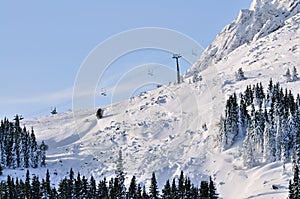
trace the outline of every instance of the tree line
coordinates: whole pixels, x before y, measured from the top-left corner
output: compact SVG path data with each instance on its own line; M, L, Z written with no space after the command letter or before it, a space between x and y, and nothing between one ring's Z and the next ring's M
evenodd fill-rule
M26 173L25 182L21 179L17 178L15 179L10 176L7 176L7 180L0 183L0 198L7 199L23 198L34 199L117 199L217 199L218 196L215 185L211 178L207 181L201 181L199 187L190 182L192 181L181 171L180 178L174 178L171 183L168 179L160 193L154 171L152 174L151 182L147 192L145 185L145 183L137 183L137 180L135 176L132 177L128 188L125 187L125 173L123 165L122 153L120 150L116 165L115 177L107 181L105 177L97 183L95 179L92 175L88 178L78 172L76 177L72 167L67 176L62 179L58 184L57 188L51 183L49 170L46 171L45 177L41 180L34 174L31 180L28 169Z
M23 129L20 125L20 122L23 118L17 115L15 115L14 122L10 122L6 117L4 120L1 120L0 129L0 155L1 169L4 168L36 168L40 166L46 166L46 151L48 147L43 141L40 145L37 143L35 134L33 128L29 132L24 125Z
M199 188L191 183L190 179L181 172L179 179L174 178L171 183L168 179L160 193L156 179L155 173L152 173L151 182L148 192L146 189L141 183L137 183L135 175L132 177L128 189L121 189L125 187L121 180L117 177L113 178L108 181L105 178L97 183L94 177L92 176L88 178L78 172L76 178L72 169L70 169L69 176L61 180L58 185L58 188L52 185L50 178L49 170L46 171L45 178L40 180L38 176L34 175L31 179L29 171L27 169L25 181L18 178L15 179L8 175L6 181L0 182L0 198L5 199L15 199L19 198L38 199L78 199L82 198L87 199L217 199L218 196L215 185L211 178L207 181L201 181Z
M283 165L289 161L291 161L299 166L300 162L300 95L294 96L291 91L280 87L279 83L273 84L271 79L265 92L261 82L253 86L248 85L245 91L237 96L236 92L230 96L226 103L225 112L225 117L221 117L219 125L220 131L219 130L218 140L221 148L224 150L228 149L236 140L242 139L243 143L242 156L245 166L250 168L261 162L267 162L282 161Z

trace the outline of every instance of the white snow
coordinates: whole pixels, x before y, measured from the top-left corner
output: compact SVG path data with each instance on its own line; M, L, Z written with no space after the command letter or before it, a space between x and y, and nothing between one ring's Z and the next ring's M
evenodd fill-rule
M252 5L251 11L247 10L241 11L238 19L224 29L213 43L187 74L204 69L201 73L203 80L192 84L188 83L192 75L187 75L184 84L164 86L123 102L104 107L104 118L97 121L94 109L74 112L69 112L39 118L27 119L22 123L34 128L38 141L44 140L49 146L47 153L47 166L50 170L53 182L56 183L66 175L71 167L75 172L79 171L84 175L88 176L92 175L97 179L108 178L114 175L115 165L119 148L123 151L125 166L128 178L135 174L139 182L150 180L152 171L156 172L159 187L163 185L166 180L178 176L181 169L191 178L194 183L207 179L210 174L215 181L221 197L226 199L263 198L286 198L288 182L292 175L291 164L287 164L284 171L280 162L258 165L250 170L243 167L241 157L241 142L238 142L230 149L220 153L216 143L217 123L223 111L227 97L234 92L242 92L247 85L262 82L265 88L272 77L274 82L280 82L281 86L291 89L295 94L300 92L300 81L287 83L283 75L287 68L296 67L300 72L300 14L287 18L269 18L278 7L285 7L295 1L271 1L276 8L267 8L271 13L262 13L261 19L256 17L257 3L268 2L256 0ZM235 81L235 72L242 67L247 79L242 81ZM21 176L25 174L25 170L4 170L5 174ZM45 168L31 169L31 172L44 178ZM276 29L282 27L274 32L257 36L258 32ZM213 63L213 56L221 58ZM279 189L273 190L271 185L276 185ZM207 125L208 129L201 128L203 124Z

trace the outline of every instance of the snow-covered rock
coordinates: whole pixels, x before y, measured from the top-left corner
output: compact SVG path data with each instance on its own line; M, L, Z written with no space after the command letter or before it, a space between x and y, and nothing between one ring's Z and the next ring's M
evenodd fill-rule
M187 77L192 75L196 71L200 71L206 68L211 65L216 64L223 59L227 59L228 54L244 44L254 42L263 37L268 35L284 26L285 21L300 12L300 0L254 0L251 5L249 10L241 10L238 17L234 21L228 25L219 33L214 41L203 53L196 63L190 68L186 74Z

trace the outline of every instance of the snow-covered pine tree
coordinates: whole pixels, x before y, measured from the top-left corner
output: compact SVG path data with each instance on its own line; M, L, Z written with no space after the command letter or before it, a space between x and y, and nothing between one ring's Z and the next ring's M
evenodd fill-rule
M152 175L150 187L149 194L149 199L157 199L159 198L159 194L157 182L156 177L154 172L153 171Z
M127 198L131 199L136 198L137 194L137 189L136 178L137 177L133 176L130 183L127 194Z
M272 133L272 121L268 119L268 114L266 108L265 111L265 121L264 138L264 143L263 158L263 162L269 163L275 161L274 154L275 139Z
M15 167L19 168L21 165L21 138L22 130L20 126L20 119L18 115L16 115L14 120L15 120L14 128L15 126L14 133L14 147L13 147L15 158Z
M298 75L296 67L294 65L293 70L292 77L292 81L297 81L298 79Z
M291 72L290 74L290 69L288 68L285 74L286 80L286 82L291 82L292 81Z
M295 161L298 167L300 166L300 111L297 107L297 109L293 117L293 123L294 135L293 142L295 157Z
M34 132L33 128L31 131L30 138L30 157L31 167L33 168L37 168L38 166L38 159L37 155L38 157L37 151L38 153L38 148L35 135Z
M253 90L252 92L251 86L247 86L243 96L244 96L244 101L245 99L246 106L250 106L253 102L254 98Z
M201 181L200 188L200 198L209 198L209 185L207 181Z
M250 133L248 128L246 135L246 136L243 143L243 149L242 153L243 163L246 168L250 168L254 166L255 161L253 151L253 144L251 138L250 139L251 131Z
M162 190L162 199L172 199L171 191L171 187L170 182L168 179L165 184L163 189Z
M215 185L210 175L209 182L209 199L217 199L218 198L218 194L217 194Z
M23 167L25 168L29 168L30 164L30 141L29 134L26 129L25 126L23 130L22 145L23 161Z
M125 198L126 198L126 190L124 182L125 180L125 173L124 169L123 160L122 152L120 149L118 153L118 158L116 164L116 177L118 180L118 186L120 193L118 193L118 194L120 198L118 199Z
M244 135L246 134L246 130L248 126L249 115L247 109L246 102L245 104L244 96L242 95L240 100L239 111L239 133L240 135Z
M238 116L239 108L238 106L236 94L234 93L233 95L229 97L226 104L224 128L224 135L228 136L227 137L227 140L225 141L225 145L224 147L225 149L231 146L235 138L238 134Z
M235 74L236 80L239 81L246 79L244 73L244 72L242 68L239 68L237 72Z
M88 193L87 198L97 198L96 189L96 182L93 176L91 176L89 181L88 188Z
M294 169L294 176L293 180L292 189L293 195L295 199L298 198L296 199L300 198L300 192L299 181L300 183L299 178L299 168L296 164L296 167Z
M41 167L45 167L46 165L46 151L48 148L48 147L44 142L43 140L42 142L39 148L40 148L40 159L39 157L40 161L40 165Z

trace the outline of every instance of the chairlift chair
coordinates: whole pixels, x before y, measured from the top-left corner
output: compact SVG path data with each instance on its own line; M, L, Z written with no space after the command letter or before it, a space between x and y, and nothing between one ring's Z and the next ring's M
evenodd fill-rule
M55 106L54 108L51 112L52 116L53 115L57 114L57 111Z

